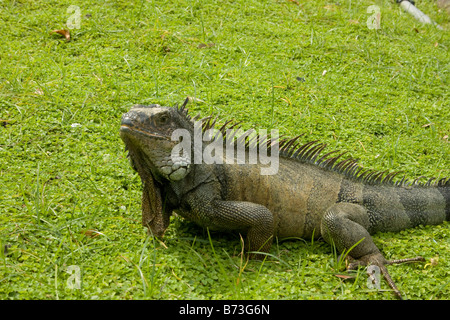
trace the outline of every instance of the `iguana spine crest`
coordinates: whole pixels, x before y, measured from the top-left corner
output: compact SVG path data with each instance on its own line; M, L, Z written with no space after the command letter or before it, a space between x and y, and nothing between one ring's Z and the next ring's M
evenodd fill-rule
M347 153L336 150L320 155L327 145L316 140L301 144L297 140L304 135L302 134L292 138L276 139L272 139L267 136L261 137L257 135L244 142L247 149L259 147L260 144L265 143L269 153L273 143L279 143L279 155L282 157L316 165L324 169L333 171L357 182L369 185L388 185L400 187L446 187L450 186L450 177L439 178L433 177L429 178L426 182L419 182L419 180L427 177L423 176L418 177L411 181L405 175L400 179L394 180L402 171L388 172L388 170L380 171L363 168L358 162L358 160L350 157L340 161L338 161L341 157ZM240 122L236 122L232 120L226 120L218 130L221 134L224 141L232 131L233 136L231 138L238 140L241 136L246 139L248 138L245 131L240 137L235 134L241 129ZM211 129L216 129L218 118L211 115L201 119L203 133ZM183 104L179 107L175 105L180 115L191 121L197 120L200 116L191 117L186 108L189 98L187 98ZM336 156L330 157L331 154L342 152Z

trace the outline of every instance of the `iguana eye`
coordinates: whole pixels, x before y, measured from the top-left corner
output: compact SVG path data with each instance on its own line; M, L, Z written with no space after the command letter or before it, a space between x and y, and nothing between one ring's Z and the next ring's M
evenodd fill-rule
M164 113L157 117L157 124L160 125L164 125L168 123L169 121L169 115L166 113Z

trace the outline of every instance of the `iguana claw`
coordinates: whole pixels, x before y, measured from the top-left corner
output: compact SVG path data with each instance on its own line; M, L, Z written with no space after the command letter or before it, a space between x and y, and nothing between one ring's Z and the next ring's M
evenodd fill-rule
M376 253L364 256L357 260L350 257L347 258L347 265L346 263L347 270L354 270L361 266L374 266L378 267L381 272L391 288L394 292L398 299L402 299L402 295L401 293L390 276L386 267L387 265L416 262L422 262L426 260L420 256L413 258L400 259L392 260L386 260L381 253ZM369 277L372 274L368 271Z

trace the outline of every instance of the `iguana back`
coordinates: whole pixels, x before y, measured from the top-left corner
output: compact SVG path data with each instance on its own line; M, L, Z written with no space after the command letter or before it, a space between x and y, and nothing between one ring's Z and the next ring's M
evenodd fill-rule
M448 180L443 179L435 183L421 184L396 183L381 179L387 177L379 175L377 180L368 180L360 179L356 176L347 175L329 168L323 168L313 164L299 160L281 157L279 169L277 174L264 176L260 175L257 167L250 165L225 165L224 173L226 176L223 180L227 182L222 187L225 191L224 200L247 201L260 204L269 209L274 214L274 236L281 237L296 237L309 238L313 235L317 238L321 236L321 221L327 210L334 204L343 202L356 204L360 205L366 209L369 222L368 230L370 234L377 232L395 232L420 225L435 225L449 219L450 207Z

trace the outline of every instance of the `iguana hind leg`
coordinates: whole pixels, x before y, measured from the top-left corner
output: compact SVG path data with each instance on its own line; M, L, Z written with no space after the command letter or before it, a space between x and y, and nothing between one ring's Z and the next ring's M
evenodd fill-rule
M386 265L402 263L407 262L424 261L422 257L407 259L394 260L390 261L386 260L374 243L368 231L370 228L369 216L365 208L357 204L349 203L337 203L328 209L322 220L321 227L321 233L325 240L330 243L334 243L339 252L347 251L359 242L349 253L349 257L352 262L348 265L348 269L354 269L360 265L368 266L373 265L378 267L388 283L398 297L401 298L401 294L387 271Z

